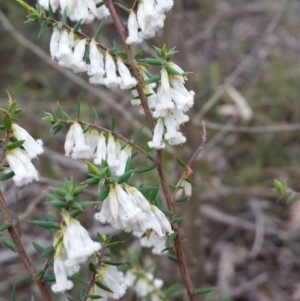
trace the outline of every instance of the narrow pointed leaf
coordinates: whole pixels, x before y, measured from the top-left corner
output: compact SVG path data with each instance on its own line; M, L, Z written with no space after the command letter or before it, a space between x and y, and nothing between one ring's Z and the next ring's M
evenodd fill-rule
M41 227L43 227L49 229L58 229L60 228L58 223L57 222L45 221L37 220L33 220L32 223Z
M6 230L11 227L11 224L9 223L5 223L1 225L0 228L0 232L2 232Z
M146 172L152 170L156 168L156 165L153 165L149 166L141 168L135 170L135 173L141 173Z
M26 140L19 140L13 143L11 143L6 146L6 150L11 150L21 147L25 141Z
M38 244L39 243L33 242L32 243L33 246L39 254L42 254L43 253L45 249Z
M175 201L177 203L185 202L185 201L189 200L190 196L181 196L183 197L176 198Z
M205 288L195 289L193 292L194 295L198 295L207 294L212 292L217 288L215 287L209 287Z
M2 241L5 246L11 250L16 253L17 251L15 245L14 245L13 241L9 240L11 239L3 238Z
M99 37L103 30L104 26L104 19L100 24L94 36L94 39L97 39Z
M110 290L112 289L110 289L106 286L100 282L98 281L94 281L96 282L94 283L102 289L111 293L114 293Z
M0 176L0 181L4 181L11 178L15 175L14 172L11 172L4 174Z

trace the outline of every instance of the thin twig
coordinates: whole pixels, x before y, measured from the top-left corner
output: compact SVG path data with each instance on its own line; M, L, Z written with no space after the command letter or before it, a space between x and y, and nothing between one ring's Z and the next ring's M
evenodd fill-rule
M1 189L0 192L0 210L3 217L3 219L5 223L9 223L11 225L8 229L8 231L13 241L17 251L25 266L38 287L43 298L43 300L48 301L52 301L52 299L50 295L50 293L45 283L42 282L40 278L34 278L36 273L36 271L33 265L28 257L20 239L13 221L11 217L4 198Z
M154 163L156 163L155 159L151 156L143 149L131 140L130 140L119 134L96 124L92 124L87 122L80 121L76 121L78 123L84 126L88 126L87 125L92 128L108 133L112 133L112 135L121 140L129 144L134 148L151 160ZM60 123L70 124L74 124L75 120L63 121L65 120L59 120Z
M189 167L190 169L196 159L205 147L207 137L206 134L206 129L204 121L202 122L203 126L203 134L200 145L199 146L186 165L186 167L179 180L176 186L176 188L173 194L173 198L175 198L179 188L180 187L182 182L186 177L188 173Z
M82 300L86 301L88 297L90 291L95 281L96 273L93 273L89 282L86 289L84 297ZM97 262L95 266L96 271L100 266L101 265L105 250L105 246L103 246L99 255Z
M119 34L124 48L128 58L130 59L129 64L131 68L132 75L138 80L137 89L141 102L143 108L150 128L153 131L155 125L148 104L147 99L142 88L139 75L137 71L135 66L135 62L133 56L129 47L126 43L126 38L125 31L121 23L117 14L112 0L105 0L106 4L110 12L117 30ZM183 250L177 224L171 225L178 234L174 241L178 263L185 287L190 301L194 301L196 297L192 294L194 290L183 254ZM162 150L156 150L157 157L156 160L156 164L160 180L167 204L170 211L176 216L174 204L172 196L169 187L165 172L162 155Z

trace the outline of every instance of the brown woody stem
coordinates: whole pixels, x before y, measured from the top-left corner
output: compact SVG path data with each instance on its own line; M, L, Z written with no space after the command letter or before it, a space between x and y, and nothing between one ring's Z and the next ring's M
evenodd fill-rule
M136 87L150 128L153 131L155 124L150 111L146 97L141 84L139 75L135 66L134 58L129 47L126 43L126 37L125 30L121 23L117 14L112 0L105 0L107 6L110 12L115 25L118 32L120 36L123 46L129 60L129 64L131 68L132 75L137 79L138 83ZM196 297L192 294L194 290L190 278L185 261L180 237L179 232L174 242L179 267L187 292L190 301L194 301ZM157 150L156 164L158 171L162 187L166 200L169 210L176 216L174 204L173 200L168 184L164 168L162 154L162 150ZM178 228L177 225L172 225L173 229L178 232Z

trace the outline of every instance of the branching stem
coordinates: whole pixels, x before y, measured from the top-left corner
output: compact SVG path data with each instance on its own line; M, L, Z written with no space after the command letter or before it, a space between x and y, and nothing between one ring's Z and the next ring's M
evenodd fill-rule
M129 47L126 43L126 37L125 30L121 23L117 14L112 0L105 0L107 6L110 12L115 25L118 32L120 36L123 46L129 60L129 64L131 68L132 75L138 80L137 89L141 102L143 108L150 128L153 131L155 124L148 106L148 102L144 92L141 84L139 75L135 66L135 62L133 56ZM179 233L175 239L174 243L179 266L180 270L187 292L190 301L194 301L195 297L193 294L194 289L190 279L183 253L181 241ZM162 154L162 150L157 150L156 164L160 179L161 184L166 200L169 210L176 216L174 203L169 187L164 168ZM172 225L174 230L178 232L178 228L176 224Z

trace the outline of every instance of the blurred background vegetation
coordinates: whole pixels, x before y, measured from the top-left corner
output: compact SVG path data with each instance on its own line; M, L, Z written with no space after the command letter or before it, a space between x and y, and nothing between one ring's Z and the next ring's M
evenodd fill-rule
M176 184L182 171L176 163L175 156L187 162L199 145L203 134L202 121L206 121L207 143L193 167L193 179L200 187L194 188L192 198L177 208L178 214L186 216L181 229L194 287L215 286L219 288L204 300L269 301L300 300L300 211L298 201L290 203L280 199L273 189L274 178L284 181L295 191L300 191L300 139L300 87L299 82L300 68L300 2L296 0L214 0L178 0L168 16L164 30L159 33L156 38L142 45L148 57L154 54L153 45L160 47L165 41L169 48L177 46L178 52L174 59L184 70L194 72L189 76L188 87L196 92L194 108L190 111L190 122L182 128L188 138L185 145L168 150L165 156L170 184ZM38 38L39 25L24 24L26 12L13 1L0 1L0 30L0 107L5 107L7 102L7 90L25 111L19 121L33 136L42 138L47 151L37 162L41 176L40 184L33 184L18 190L9 182L1 184L10 207L15 213L24 242L31 257L37 256L30 242L34 234L41 244L50 245L50 238L27 222L34 217L45 216L50 210L44 200L44 191L55 185L62 186L63 180L73 175L78 182L84 178L84 165L64 158L63 147L66 129L54 137L50 136L50 125L42 121L43 112L53 110L57 103L75 119L76 103L80 101L83 111L82 119L92 121L92 107L98 111L101 125L109 128L112 114L117 118L116 131L131 138L138 129L137 121L145 122L138 110L130 105L130 93L88 85L85 76L77 75L58 67L49 54L50 29ZM8 300L12 286L16 281L23 297L18 300L28 300L34 288L29 287L27 272L22 269L21 264L11 252L0 245L1 272L0 277L0 300ZM159 262L164 268L160 277L181 282L178 272L165 257ZM101 42L109 47L118 38L111 20L107 19ZM81 28L91 36L99 24L95 24ZM145 129L140 144L146 148L148 140ZM146 181L151 184L157 180L154 170ZM96 227L92 221L86 220L87 227ZM143 163L143 158L138 156L135 164ZM139 177L134 177L132 182L141 183ZM146 253L143 261L151 260ZM122 1L126 5L130 6L131 1ZM37 257L36 261L42 265L42 260ZM28 4L35 5L34 1L28 0ZM126 15L121 11L122 16L126 22Z

